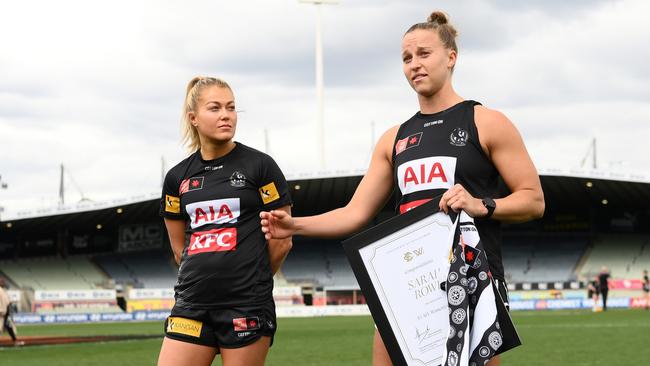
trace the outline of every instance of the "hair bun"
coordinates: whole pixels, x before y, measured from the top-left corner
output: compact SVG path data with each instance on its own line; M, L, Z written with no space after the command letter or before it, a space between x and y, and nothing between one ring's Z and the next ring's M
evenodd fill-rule
M448 18L446 14L444 12L440 11L435 11L431 13L431 15L426 20L430 23L435 23L439 25L443 25L448 23Z

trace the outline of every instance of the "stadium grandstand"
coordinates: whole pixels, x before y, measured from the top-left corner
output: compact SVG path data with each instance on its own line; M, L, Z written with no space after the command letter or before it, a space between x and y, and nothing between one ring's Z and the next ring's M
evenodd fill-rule
M47 314L86 313L114 313L144 310L169 310L173 304L173 288L177 269L172 257L162 220L158 215L159 197L153 194L128 200L83 204L29 212L6 212L0 223L0 275L10 284L12 296L23 313ZM551 298L580 298L587 303L585 285L605 265L611 272L613 281L610 298L624 298L631 305L640 294L641 272L650 266L650 176L606 173L586 170L547 170L540 172L546 200L546 212L542 219L523 224L504 224L503 253L506 275L514 301ZM296 237L293 248L280 272L276 275L274 295L278 306L361 304L365 302L339 241ZM351 171L328 175L302 174L288 177L294 200L294 215L299 216L316 214L342 206L351 198L362 177L363 171ZM374 225L394 216L392 199L370 225Z

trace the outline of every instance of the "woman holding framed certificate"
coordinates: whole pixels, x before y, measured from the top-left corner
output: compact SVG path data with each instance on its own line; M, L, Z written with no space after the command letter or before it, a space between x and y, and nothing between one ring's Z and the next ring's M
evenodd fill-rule
M462 210L475 219L476 226L484 243L491 273L506 304L507 299L500 245L500 221L523 222L539 218L543 215L545 205L539 177L518 130L504 114L458 95L452 85L452 76L459 55L456 43L457 30L449 23L446 13L436 11L429 16L427 22L414 24L404 35L401 47L404 74L410 86L415 90L420 109L407 121L386 131L377 143L367 172L349 203L344 207L316 216L293 218L285 212L277 210L261 214L262 227L267 239L300 235L330 238L348 236L362 229L382 208L396 187L397 196L396 212L403 213L442 194L438 208L445 212ZM373 365L391 365L390 360L380 336L376 332L373 350ZM503 179L511 193L503 197L498 197L498 178ZM490 365L498 365L498 358L494 358Z

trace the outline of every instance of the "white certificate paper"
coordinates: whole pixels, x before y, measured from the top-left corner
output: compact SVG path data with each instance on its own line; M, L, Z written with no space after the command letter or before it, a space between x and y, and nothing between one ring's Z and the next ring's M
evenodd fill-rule
M363 247L359 252L376 292L408 365L439 365L444 364L446 345L449 332L449 318L447 294L440 286L446 281L449 270L452 244L456 225L445 213L436 213L428 217L391 234L370 245Z

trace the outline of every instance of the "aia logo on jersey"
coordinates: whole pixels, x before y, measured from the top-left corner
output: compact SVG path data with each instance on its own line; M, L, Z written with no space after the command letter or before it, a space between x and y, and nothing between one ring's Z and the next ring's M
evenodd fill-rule
M403 195L424 190L443 189L449 189L454 185L456 161L455 157L440 156L418 159L406 162L400 165L397 170L398 185Z
M223 199L197 202L186 205L186 210L190 218L190 224L192 229L208 224L213 224L236 223L240 213L240 198L230 198L228 199Z
M414 134L407 137L403 139L397 141L396 146L396 155L397 155L409 148L414 147L419 145L422 137L423 132L419 132L419 133Z
M237 241L237 232L236 228L223 228L221 229L214 229L207 231L192 233L189 246L187 251L188 255L192 255L200 253L212 252L231 251L236 249Z
M187 192L197 190L199 190L203 188L203 184L204 178L203 176L200 177L195 177L183 180L180 186L179 192L181 196L182 195Z
M248 317L244 318L233 318L233 326L235 331L245 331L256 330L260 329L260 323L258 317Z

